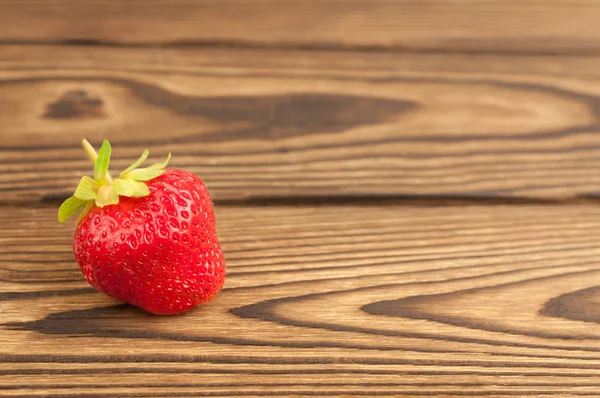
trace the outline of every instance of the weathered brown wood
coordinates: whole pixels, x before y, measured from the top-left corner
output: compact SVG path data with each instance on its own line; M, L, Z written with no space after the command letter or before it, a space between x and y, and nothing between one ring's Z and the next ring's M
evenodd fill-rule
M115 169L125 167L147 146L154 158L162 158L168 150L174 153L173 165L188 168L204 178L216 199L236 199L249 197L378 195L517 196L536 198L558 198L597 194L600 189L600 86L598 82L600 57L521 57L478 55L400 55L363 52L257 51L147 49L44 46L4 46L0 50L0 201L38 200L49 195L67 196L90 166L78 145L83 136L98 145L103 138L109 138L115 148Z
M181 44L230 44L288 47L292 46L336 48L356 47L426 51L460 51L526 53L557 53L598 52L600 48L600 4L593 0L520 1L516 0L488 1L469 0L401 1L377 0L362 1L346 0L296 0L283 2L272 0L216 0L212 1L164 0L139 2L59 0L43 1L20 0L0 2L0 40L26 42L84 41L150 45Z
M4 205L0 212L0 391L6 397L131 397L251 395L346 396L596 396L600 382L599 270L600 210L596 205L558 206L517 205L421 207L389 203L377 205L217 207L217 218L229 268L227 286L213 302L179 317L155 317L119 303L88 287L79 273L69 249L73 225L56 226L54 207L21 209Z

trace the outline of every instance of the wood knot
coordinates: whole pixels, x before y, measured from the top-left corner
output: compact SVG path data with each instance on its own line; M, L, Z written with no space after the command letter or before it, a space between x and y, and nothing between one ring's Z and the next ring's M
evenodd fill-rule
M544 316L580 321L596 323L600 323L600 287L596 286L568 293L552 299L546 303L540 311L540 314Z
M66 91L58 100L48 105L44 117L52 119L68 119L77 118L96 117L103 116L102 107L104 103L101 98L90 96L83 89Z

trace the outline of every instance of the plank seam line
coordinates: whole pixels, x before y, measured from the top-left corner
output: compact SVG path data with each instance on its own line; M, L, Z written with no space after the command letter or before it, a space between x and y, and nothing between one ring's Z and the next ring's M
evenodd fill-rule
M339 195L330 196L322 195L259 196L253 196L241 198L221 199L214 199L215 206L224 207L244 207L277 206L282 207L305 206L341 206L345 205L364 206L407 206L440 207L474 206L541 205L561 206L580 205L600 205L600 197L593 195L579 195L561 198L548 198L516 196L486 196L463 194L436 195L402 194L375 194ZM67 198L68 194L44 195L38 199L0 199L0 208L22 207L57 207Z
M498 49L494 50L483 48L464 49L409 47L397 45L359 44L347 44L336 42L306 43L301 42L279 43L271 43L255 41L209 39L203 40L188 40L138 43L130 42L120 42L104 40L83 38L56 40L27 40L10 38L0 39L0 45L41 46L79 46L117 48L162 49L238 49L284 51L313 51L336 52L370 52L412 54L443 54L486 55L520 56L524 57L535 56L563 56L596 57L600 55L600 48L596 50L559 49L539 51L530 48L519 50Z

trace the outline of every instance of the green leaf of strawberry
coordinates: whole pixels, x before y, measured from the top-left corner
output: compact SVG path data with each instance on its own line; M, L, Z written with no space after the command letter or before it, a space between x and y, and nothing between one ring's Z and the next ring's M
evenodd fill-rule
M76 213L80 210L86 206L86 201L85 201L73 196L64 201L61 205L58 212L58 219L60 223L64 222L67 218Z
M96 199L97 195L96 193L100 186L97 182L89 177L84 176L80 181L73 196L84 201Z
M149 154L149 153L148 149L144 150L142 154L138 160L128 167L128 168L121 172L120 177L123 177L128 173L135 169L139 166L145 161Z
M136 180L124 178L119 178L113 181L113 186L115 191L119 196L136 197L142 197L146 196L150 193L147 185L144 183Z
M110 176L108 173L108 169L110 160L111 152L111 148L110 144L108 140L104 140L104 141L98 154L95 164L95 181L103 181L110 180Z

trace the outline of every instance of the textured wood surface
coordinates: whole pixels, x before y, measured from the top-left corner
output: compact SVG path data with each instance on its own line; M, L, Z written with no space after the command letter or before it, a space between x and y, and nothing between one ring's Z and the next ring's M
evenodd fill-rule
M123 305L87 286L76 268L69 249L73 225L55 226L55 209L50 206L28 209L4 208L0 215L0 258L1 265L0 390L6 397L96 397L257 395L442 396L596 396L600 382L599 270L600 210L596 205L568 206L510 205L424 206L404 205L390 201L382 205L286 206L222 206L218 208L219 229L229 267L227 286L214 301L180 317L156 317Z
M380 195L513 196L535 198L564 198L595 195L600 191L599 57L581 57L402 54L259 50L144 49L66 46L4 46L0 48L0 168L0 199L17 201L67 195L90 167L78 144L84 135L97 145L105 137L115 144L115 168L120 168L133 161L145 146L158 158L170 151L177 155L172 163L202 175L217 200L250 197Z
M219 396L345 396L436 397L599 396L600 375L600 170L600 2L592 0L505 1L445 0L410 1L298 0L149 1L0 0L0 397L127 398ZM87 285L70 252L74 223L56 224L57 205L91 169L79 145L84 136L97 145L107 137L114 146L113 170L124 168L147 147L155 160L171 152L174 165L201 175L216 201L218 225L228 266L226 287L213 301L179 317L157 317L116 301Z
M0 4L0 40L14 42L93 42L144 45L180 45L209 44L325 48L357 48L426 51L466 51L516 53L597 53L600 49L600 4L594 0L485 0L396 0L295 0L282 2L274 0L214 0L206 1L172 0L124 1L34 0L2 0Z

